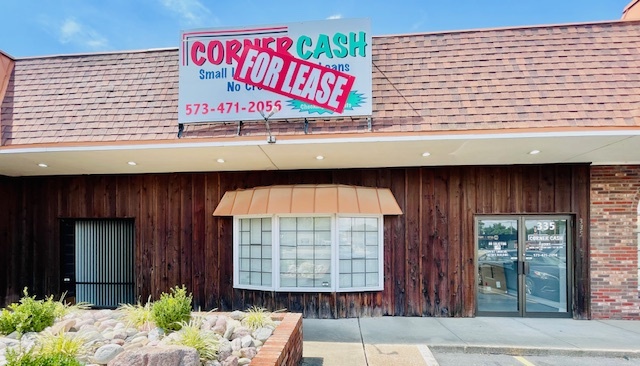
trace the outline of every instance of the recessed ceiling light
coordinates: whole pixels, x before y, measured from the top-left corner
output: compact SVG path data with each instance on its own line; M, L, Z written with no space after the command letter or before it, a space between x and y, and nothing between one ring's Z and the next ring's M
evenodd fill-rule
M427 157L431 155L429 152L426 152L422 153L423 158L424 157Z
M137 164L137 163L133 161L129 161L127 164L132 166L136 166Z
M531 155L535 155L540 153L540 150L533 150L528 153Z
M225 163L225 160L221 158L218 158L216 161L219 163Z
M47 164L43 163L39 163L38 166L43 168L47 168L48 166Z
M324 156L320 155L316 156L316 159L319 160L323 160L324 158Z

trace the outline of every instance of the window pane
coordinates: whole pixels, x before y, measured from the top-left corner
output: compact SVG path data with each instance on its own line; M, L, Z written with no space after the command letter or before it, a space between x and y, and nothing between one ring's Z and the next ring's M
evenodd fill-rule
M302 218L298 218L297 221L297 230L311 230L311 232L314 228L314 219L309 217L304 217Z
M280 231L286 230L289 231L295 231L296 229L296 218L280 218Z
M365 221L365 230L368 231L373 231L377 232L378 226L378 219L376 218L366 218Z
M316 231L315 236L315 241L316 245L321 245L330 246L331 244L331 232L329 231L319 231L321 232Z
M262 276L262 285L265 286L271 286L272 284L272 278L271 273L264 273L263 271Z
M262 258L267 258L271 259L272 257L272 247L269 245L263 245L262 248Z
M313 232L309 232L305 231L302 232L298 231L297 236L297 245L302 246L310 246L314 245L314 237Z
M294 232L281 232L280 237L280 245L283 246L295 246L296 244L296 233Z
M320 275L316 277L315 282L315 287L330 287L330 275L328 274L324 275Z
M247 285L250 284L250 272L245 272L241 271L239 275L239 283Z
M370 259L374 259L378 258L378 246L367 245L365 248L365 254L366 258Z
M293 260L281 260L280 263L280 268L281 274L285 274L289 273L291 274L295 274L296 270L296 261L295 259Z
M378 261L376 260L366 260L366 272L371 273L371 272L376 273L378 272Z
M365 261L363 260L353 260L352 263L352 272L365 272Z
M324 218L315 218L314 222L316 231L329 231L330 233L331 227L331 218L327 217L322 217Z
M262 269L262 265L261 267L262 261L259 259L252 259L250 260L251 270L254 271L261 271Z
M258 245L251 245L251 249L250 254L252 258L260 258L262 254L262 247Z
M262 262L262 269L264 273L264 269L268 269L272 268L272 261L268 259L263 259Z
M315 258L318 259L331 259L331 247L329 246L323 246L319 247L316 247L315 252Z
M365 280L365 274L359 273L357 273L352 275L352 286L355 287L364 287L366 283Z
M352 272L351 267L351 260L341 260L339 261L340 265L340 272L343 273L350 273Z
M339 279L339 281L340 287L344 288L348 288L353 287L351 281L351 274L340 274Z
M378 273L367 273L366 276L366 285L369 286L379 286L379 278Z
M348 218L342 217L338 219L338 225L340 228L340 230L351 231L351 218Z
M240 257L243 258L248 258L250 255L250 246L246 245L241 245L240 248Z
M280 257L283 259L295 259L296 257L296 248L294 247L280 247Z
M281 277L280 283L281 287L296 287L296 278L294 277Z
M366 245L378 245L378 232L376 228L376 231L370 231L366 232L365 237Z
M361 247L365 245L365 234L364 232L354 231L351 236L351 241L352 245L356 246L356 245Z
M243 271L249 271L250 269L250 260L248 259L241 259L240 262L240 270Z
M351 247L349 246L344 245L340 245L339 250L339 259L351 259Z

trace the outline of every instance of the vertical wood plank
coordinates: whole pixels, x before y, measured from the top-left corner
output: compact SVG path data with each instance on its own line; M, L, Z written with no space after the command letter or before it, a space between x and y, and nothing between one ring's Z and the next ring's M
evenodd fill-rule
M422 226L422 231L421 236L423 241L422 276L422 289L423 293L422 300L422 316L435 316L436 295L438 274L435 255L436 251L435 238L436 224L435 199L435 191L434 170L423 168L421 185L422 195L421 200L423 209L421 218Z
M406 199L406 205L404 213L405 253L406 300L407 306L405 315L412 316L419 316L422 312L420 307L422 295L421 280L421 262L422 257L421 232L421 226L422 222L421 218L421 170L417 169L407 169L405 185Z
M192 192L193 192L191 209L192 215L192 221L189 228L192 234L191 249L192 260L191 261L192 291L194 298L194 307L205 309L217 307L217 304L208 304L206 300L205 291L207 289L206 282L205 253L206 229L206 222L208 217L212 223L214 218L209 216L205 210L206 200L205 185L206 177L204 173L194 173L192 183ZM210 263L211 266L218 266L218 263Z
M184 284L193 295L194 291L192 272L193 264L192 250L193 244L193 233L192 229L193 215L193 204L192 200L193 190L192 174L183 174L178 176L179 182L179 188L178 193L180 197L179 207L180 205L179 236L179 264L180 268L179 283ZM195 301L192 303L195 310L204 306L197 307Z
M448 230L447 235L449 246L446 259L447 263L448 285L449 292L448 303L447 307L448 311L447 316L454 316L463 312L463 304L464 302L462 286L463 281L462 274L465 265L462 261L462 254L464 250L465 243L463 242L461 232L463 225L462 209L461 174L459 167L455 167L448 170L449 174L448 181ZM501 208L506 206L502 203ZM504 198L504 192L501 192ZM506 189L503 184L503 189Z
M474 221L477 210L476 204L477 190L477 169L473 168L463 168L462 173L463 217L461 221L462 239L462 248L463 294L462 315L469 317L474 315L476 304L476 277L475 254L476 250L475 245L475 228Z
M405 240L405 234L404 227L406 218L404 215L394 220L390 231L392 236L391 237L390 245L392 248L390 259L392 263L392 267L390 273L392 277L394 285L393 300L393 315L400 316L406 312L406 280L405 269L406 263ZM402 169L392 176L391 189L402 211L406 212L406 194L405 190L406 170Z
M448 251L451 250L447 233L449 224L448 209L449 205L448 198L448 177L445 169L436 169L434 180L434 185L436 194L434 202L435 204L435 232L433 233L434 239L434 263L436 271L434 302L434 316L449 316L450 292L448 285L449 270L447 258L448 258Z
M180 286L185 284L181 279L181 266L183 262L181 247L182 204L181 183L180 175L175 174L166 175L167 187L166 222L166 237L165 241L166 271L167 283L168 287ZM189 287L187 291L192 291Z
M574 232L576 237L576 246L573 253L574 257L575 279L574 293L573 297L574 301L574 317L581 319L589 319L591 316L591 306L590 297L591 293L590 280L590 252L589 248L590 228L589 221L590 223L590 167L586 165L572 167L573 176L572 201L572 211L576 213L576 220Z

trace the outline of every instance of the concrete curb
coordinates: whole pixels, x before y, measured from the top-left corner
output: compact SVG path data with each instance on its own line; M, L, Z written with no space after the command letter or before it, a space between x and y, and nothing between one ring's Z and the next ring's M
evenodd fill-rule
M432 352L451 353L486 354L501 354L517 356L555 356L578 357L603 357L640 359L640 350L587 349L567 348L551 348L529 347L499 346L487 345L427 345Z

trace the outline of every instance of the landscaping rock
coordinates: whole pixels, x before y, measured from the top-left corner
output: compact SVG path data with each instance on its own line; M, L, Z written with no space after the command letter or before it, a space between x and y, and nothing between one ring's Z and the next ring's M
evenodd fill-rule
M221 362L221 366L238 366L238 357L234 356L229 356L228 358Z
M72 338L81 338L84 342L85 352L77 357L89 366L120 365L135 366L139 365L168 366L200 366L197 351L187 347L188 350L195 352L195 357L191 357L184 351L175 351L178 346L169 344L179 338L178 332L165 333L160 327L136 329L122 321L122 316L117 312L109 310L89 310L70 313L46 330L58 334L64 332ZM238 321L224 315L207 314L199 315L203 320L201 329L210 330L218 340L218 359L206 362L204 366L233 366L246 364L246 359L253 359L266 338L274 332L269 328L262 328L253 332ZM0 337L0 366L6 364L5 355L8 348L18 347L28 349L34 346L38 340L38 333L28 333L21 337L15 333L9 336ZM244 316L238 312L234 316L240 319ZM148 353L154 356L140 356ZM226 338L218 337L225 334ZM235 338L232 342L229 338Z
M257 354L257 351L255 347L247 347L249 348L244 348L240 349L240 356L243 358L253 359Z
M233 311L229 316L231 319L235 320L240 321L246 317L246 313L236 310L237 311Z
M120 345L116 344L107 344L97 349L95 353L93 358L95 363L100 364L106 364L113 359L120 353L124 352L124 348Z
M161 328L155 328L148 332L148 337L150 341L159 340L160 340L163 338L164 334L164 330Z
M68 332L75 327L76 323L76 319L70 318L71 319L66 319L56 323L49 328L50 332L56 335L62 332Z
M271 336L273 332L273 329L265 327L256 330L253 334L253 338L254 338L262 342L263 342Z
M120 354L114 359L108 363L108 366L200 366L200 362L198 352L194 349L189 347L175 346L166 346L162 347L145 347L131 351L126 351Z

